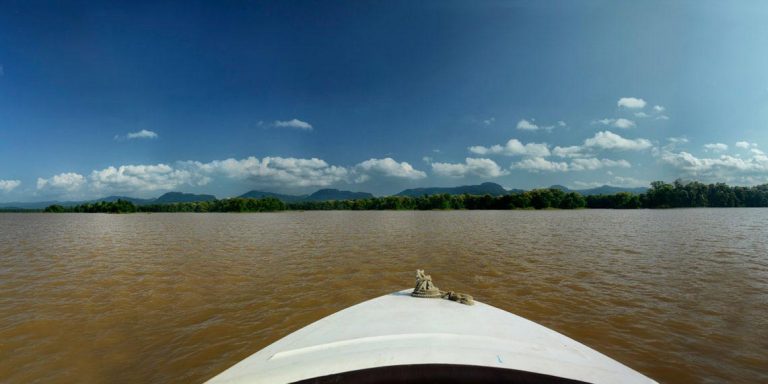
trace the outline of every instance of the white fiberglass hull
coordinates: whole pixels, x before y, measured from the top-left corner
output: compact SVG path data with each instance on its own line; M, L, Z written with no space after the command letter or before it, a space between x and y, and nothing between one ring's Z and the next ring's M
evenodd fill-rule
M309 325L279 340L216 376L208 383L287 383L382 367L405 366L461 366L530 372L547 376L591 383L654 383L654 381L594 350L561 334L516 315L479 302L472 306L459 304L448 300L415 298L410 296L411 290L404 290L376 298L345 309Z

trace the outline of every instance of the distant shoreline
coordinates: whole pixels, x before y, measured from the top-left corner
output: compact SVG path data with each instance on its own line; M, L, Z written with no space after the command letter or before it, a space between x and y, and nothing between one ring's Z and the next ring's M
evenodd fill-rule
M564 210L579 209L611 209L723 207L768 207L768 184L751 187L731 187L723 183L706 185L698 182L683 183L678 181L672 184L659 181L651 183L651 187L646 193L638 194L622 192L612 194L583 196L577 192L567 192L554 188L540 189L497 196L464 194L434 194L417 197L395 196L342 200L285 202L274 197L254 198L235 198L207 201L168 203L139 205L126 200L95 202L66 207L54 204L42 210L7 208L0 212L93 213L190 212L268 212L291 211L320 211L433 210L493 210L560 209Z
M768 208L768 207L752 207L742 206L740 207L675 207L653 208L622 209L614 208L582 208L572 209L550 208L539 209L531 208L495 209L440 209L420 210L412 209L408 210L402 209L368 209L364 210L338 209L308 210L295 210L289 209L277 211L168 211L147 211L125 212L75 212L69 211L56 213L79 214L91 214L95 213L108 214L147 214L200 213L289 213L318 212L429 212L496 211L577 211L610 210L622 211L629 210L637 211L654 210L664 210L715 209L742 208ZM14 213L29 214L48 214L53 213L40 209L21 209L17 210L0 208L0 214L10 214Z

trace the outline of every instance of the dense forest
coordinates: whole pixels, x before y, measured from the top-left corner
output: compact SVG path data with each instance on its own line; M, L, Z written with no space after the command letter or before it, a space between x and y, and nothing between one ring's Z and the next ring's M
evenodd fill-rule
M418 197L394 196L369 198L352 200L310 201L287 203L273 197L259 198L236 198L208 201L161 204L137 205L125 200L91 203L68 207L53 205L46 208L45 212L125 213L140 212L270 212L290 210L442 210L455 209L478 210L541 209L564 209L597 208L620 209L696 207L768 207L768 184L751 187L732 187L722 183L708 184L693 182L684 183L678 180L671 184L660 181L654 182L645 194L633 194L624 192L608 195L583 196L575 192L567 192L557 189L539 189L499 196L465 194L461 195L437 194Z
M268 197L259 199L247 198L236 198L208 201L173 203L159 204L137 205L125 200L119 200L112 202L98 202L66 207L59 205L52 205L46 208L43 212L58 213L66 212L87 213L123 213L146 212L265 212L282 211L287 209L286 204L275 198Z

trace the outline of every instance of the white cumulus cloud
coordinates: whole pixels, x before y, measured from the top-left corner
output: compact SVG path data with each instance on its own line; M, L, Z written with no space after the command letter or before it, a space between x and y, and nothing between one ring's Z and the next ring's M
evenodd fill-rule
M585 140L584 144L588 147L592 147L604 149L623 150L641 150L649 148L652 146L651 142L646 139L627 139L610 131L602 131L596 133L593 137Z
M189 169L195 169L209 177L222 176L239 180L249 180L257 184L275 185L285 187L328 186L338 182L346 180L350 171L344 167L330 165L322 159L315 158L307 159L298 158L266 157L259 159L252 156L244 159L235 159L215 160L207 163L193 162L182 162L183 166Z
M6 180L0 179L0 191L7 192L9 192L15 189L21 185L21 181L17 180Z
M522 119L517 123L516 128L520 130L538 130L539 128L540 127L533 122L525 119Z
M279 120L274 122L274 126L278 127L293 128L303 130L312 130L313 126L309 123L295 118L290 120L284 121Z
M619 160L592 158L577 158L573 159L569 162L548 160L540 157L538 158L528 158L512 164L511 168L531 171L535 172L542 171L558 172L575 171L591 171L606 168L630 168L631 164L626 160L621 159Z
M635 123L633 121L623 118L619 118L614 121L613 126L619 128L623 129L627 129L635 127Z
M707 151L718 152L723 152L727 150L729 146L723 143L708 143L710 144L706 144L703 146Z
M414 169L412 165L406 162L398 162L391 158L387 157L382 159L370 159L357 164L354 168L354 172L357 176L355 182L364 182L368 180L373 176L379 176L409 179L420 179L426 177L426 173L422 171Z
M564 162L560 162L550 161L542 157L534 157L530 158L527 158L512 164L511 169L518 169L536 172L541 171L545 171L552 172L559 171L563 172L569 169L568 163Z
M258 158L252 156L247 158L237 159L232 158L207 162L193 161L180 161L168 164L130 165L110 166L106 168L92 171L88 177L75 173L64 173L45 179L40 177L37 181L37 189L53 192L71 192L78 191L96 196L108 194L143 194L147 192L177 190L185 186L201 186L209 184L215 180L227 179L250 183L255 186L272 186L282 188L325 187L340 183L361 182L377 177L419 179L427 177L425 172L415 169L408 162L398 162L391 158L370 159L350 167L330 165L325 160L315 158L270 157ZM10 187L11 182L1 184Z
M755 155L754 157L746 159L725 155L715 158L699 158L687 152L684 151L679 153L667 152L661 154L661 160L676 167L676 168L696 174L717 169L737 171L768 171L768 157L761 155Z
M736 142L735 146L739 148L746 149L757 147L757 145L758 144L745 141L740 141Z
M522 144L518 139L510 139L504 146L500 145L494 145L490 147L478 146L469 147L470 152L480 155L490 155L494 154L498 155L515 156L545 157L551 155L547 143L532 143Z
M760 184L768 182L768 157L761 151L750 151L750 157L738 157L727 155L721 155L717 157L698 157L686 151L676 152L669 150L662 150L656 155L659 161L670 166L686 177L694 177L702 181L739 183L744 184Z
M617 103L618 107L622 107L630 109L643 109L646 105L646 101L640 98L630 97L621 97Z
M571 171L572 170L576 171L591 170L595 170L603 168L613 167L624 168L630 168L631 164L627 161L622 159L620 160L603 159L591 158L576 158L578 159L573 159L569 167Z
M166 164L158 164L154 165L122 165L118 167L111 166L101 170L93 170L89 177L92 189L99 192L114 193L145 191L170 190L185 185L204 185L210 182L210 178L200 174L194 170L177 168Z
M462 177L469 175L473 175L481 177L497 177L508 174L508 172L502 169L497 163L490 159L484 158L466 158L464 163L432 163L432 169L434 173L441 176Z
M82 175L72 172L68 172L55 175L49 178L37 178L37 189L40 190L47 189L71 192L78 190L86 183L86 178Z

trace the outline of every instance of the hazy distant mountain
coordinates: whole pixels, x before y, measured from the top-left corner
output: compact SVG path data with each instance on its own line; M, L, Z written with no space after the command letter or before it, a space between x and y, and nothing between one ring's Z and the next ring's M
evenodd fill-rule
M149 203L156 204L180 203L187 202L192 202L211 201L216 200L216 196L205 194L196 194L177 192L168 192L153 200L150 200Z
M16 202L0 203L0 209L43 209L48 206L56 204L67 206L77 205L77 202L70 202L48 201L44 201L40 202Z
M641 194L647 192L648 188L644 187L629 188L623 187L617 187L606 185L594 188L589 189L577 190L573 190L561 185L554 185L549 188L555 189L559 189L565 192L577 192L584 196L606 194L613 194L621 192L627 192L635 194Z
M322 201L339 200L343 200L366 199L375 197L371 193L363 192L358 192L344 191L336 189L321 189L310 195L305 198L306 201Z
M242 198L262 198L271 197L276 198L284 202L289 203L308 201L319 201L342 200L365 199L375 197L371 194L366 192L358 192L344 191L336 189L321 189L310 195L291 195L253 190L239 196Z
M145 199L122 196L110 196L98 199L85 201L57 201L0 203L0 209L16 208L21 209L42 209L51 205L56 204L67 207L77 205L102 201L111 202L119 200L126 200L138 205L207 201L217 200L215 196L206 194L196 194L177 192L168 192L155 199ZM525 191L518 189L506 190L500 185L489 181L478 185L469 185L453 187L438 187L405 189L394 196L401 196L418 197L435 194L445 194L458 195L463 194L501 196L511 193L520 193ZM335 189L321 189L310 195L291 195L253 190L239 196L243 198L257 198L273 197L287 203L292 203L306 201L320 201L366 199L375 197L370 193L346 191ZM628 192L636 194L644 193L649 189L644 187L632 188L617 187L605 185L600 187L580 190L573 190L561 185L554 185L549 187L567 192L577 192L585 196L601 194L614 194L620 192Z
M617 187L605 185L603 186L590 189L581 190L577 191L583 195L612 194L623 192L627 192L635 194L641 194L647 192L648 188L646 187L637 187L635 188Z
M308 195L299 195L301 196L294 195L290 195L261 191L253 190L239 196L237 197L246 198L252 198L257 199L269 197L275 198L287 203L303 201Z
M152 199L141 199L122 196L109 196L107 197L93 200L83 201L51 201L29 202L20 202L0 203L0 209L5 208L36 209L43 209L51 205L59 205L67 207L89 203L100 202L98 201L113 202L119 200L126 200L138 205L145 204L154 200Z
M54 204L66 207L91 203L102 202L114 202L120 200L128 201L136 205L161 204L188 202L209 201L216 200L216 197L212 195L175 192L169 192L157 198L142 199L124 196L109 196L102 198L92 200L78 201L53 201L31 202L22 202L0 203L0 208L40 209L43 209Z
M407 189L396 194L396 196L401 196L418 197L426 195L439 194L443 194L458 195L462 194L499 196L517 192L523 192L520 190L513 190L509 191L504 189L501 185L490 182L486 182L479 185L471 185L452 187L441 187L421 188Z

